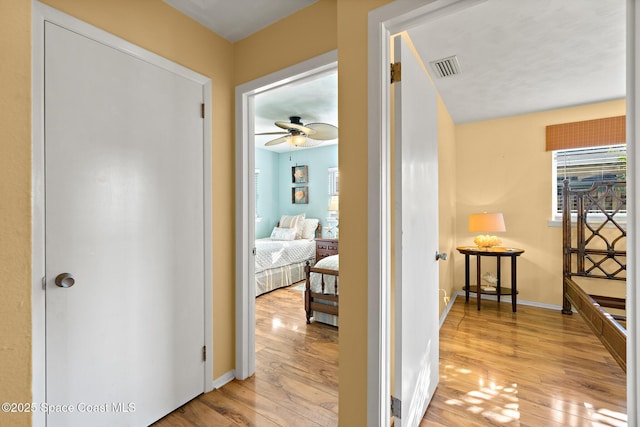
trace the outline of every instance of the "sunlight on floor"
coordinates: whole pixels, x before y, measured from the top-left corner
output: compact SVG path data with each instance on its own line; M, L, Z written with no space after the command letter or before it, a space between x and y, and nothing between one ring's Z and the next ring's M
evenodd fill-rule
M518 384L512 383L501 385L495 381L482 377L472 381L474 375L472 370L465 368L458 368L452 365L446 365L442 377L459 378L462 384L468 385L477 382L477 387L470 386L470 391L459 390L465 394L456 399L447 400L446 404L459 407L472 414L484 417L496 424L520 423L520 404L518 396ZM623 413L604 408L598 408L586 401L582 405L584 409L580 410L581 405L578 401L566 406L567 402L562 399L557 399L551 394L549 398L549 406L554 410L558 417L553 421L574 426L576 421L588 422L591 427L627 427L627 415Z
M473 414L480 415L497 423L506 424L520 419L519 408L517 394L517 384L500 385L492 381L488 381L483 378L478 378L478 388L468 392L460 399L451 399L445 403L462 407ZM463 368L455 368L450 365L446 367L448 372L453 372L452 376L456 376L460 375L465 376L471 374L471 370Z
M585 408L589 411L591 420L593 420L592 425L598 427L602 426L613 427L627 427L627 415L622 413L609 410L605 408L599 409L595 408L594 406L587 402L584 403Z
M282 328L286 328L295 331L297 331L299 327L297 326L299 325L295 324L289 326L285 325L281 319L279 318L275 318L275 316L272 320L272 329L274 330Z

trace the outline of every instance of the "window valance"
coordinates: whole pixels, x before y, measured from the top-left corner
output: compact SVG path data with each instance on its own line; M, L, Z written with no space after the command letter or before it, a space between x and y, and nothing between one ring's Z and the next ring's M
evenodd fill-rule
M551 151L568 149L621 144L626 143L626 116L613 117L583 121L546 126L546 150Z

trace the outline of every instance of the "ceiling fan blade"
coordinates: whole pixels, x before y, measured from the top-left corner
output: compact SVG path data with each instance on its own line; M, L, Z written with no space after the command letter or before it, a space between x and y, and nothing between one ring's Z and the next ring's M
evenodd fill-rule
M271 146L280 144L286 142L288 137L284 136L270 141L264 144L266 146Z
M315 131L310 134L308 134L310 139L321 140L330 140L338 138L338 129L336 126L326 123L310 123L305 126Z
M315 132L311 129L305 126L298 124L282 121L277 121L276 120L275 125L283 129L295 129L299 131L308 135L313 133Z
M265 132L257 133L254 135L287 135L290 133L286 132L279 131L277 132Z

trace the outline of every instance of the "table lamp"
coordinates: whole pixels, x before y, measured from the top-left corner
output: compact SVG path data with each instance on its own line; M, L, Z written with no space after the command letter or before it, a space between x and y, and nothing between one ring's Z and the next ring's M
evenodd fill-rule
M480 213L470 214L469 219L469 224L468 228L470 232L479 232L484 234L479 235L474 239L474 243L480 248L487 250L491 247L501 244L501 240L496 237L487 233L502 232L506 231L503 215L502 213L484 213Z

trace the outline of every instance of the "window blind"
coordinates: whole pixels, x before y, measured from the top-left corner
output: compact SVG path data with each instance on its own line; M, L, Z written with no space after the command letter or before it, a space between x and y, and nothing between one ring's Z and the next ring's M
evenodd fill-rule
M589 189L595 181L611 181L626 180L626 144L566 150L559 150L552 153L555 166L556 182L556 190L555 211L558 215L562 209L562 189L564 180L568 178L570 189ZM626 198L626 194L620 194L621 197ZM622 193L626 191L621 188Z

